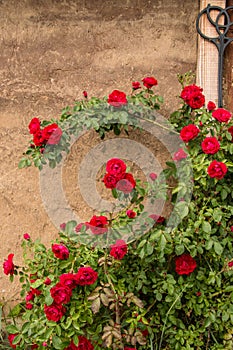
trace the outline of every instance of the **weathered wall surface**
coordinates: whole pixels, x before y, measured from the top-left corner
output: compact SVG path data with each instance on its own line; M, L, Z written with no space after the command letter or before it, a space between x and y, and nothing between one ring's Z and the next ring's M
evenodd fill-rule
M198 13L198 1L188 0L184 1L176 0L69 0L1 0L0 5L1 20L0 25L0 141L1 167L0 174L1 208L1 217L0 248L1 262L11 252L15 253L15 262L20 260L20 245L23 233L28 232L33 238L40 237L45 243L55 236L57 231L46 212L40 194L38 170L32 168L17 170L17 164L29 141L27 126L32 117L40 116L44 119L58 116L63 107L82 97L82 91L87 90L90 95L102 96L108 94L115 88L130 93L132 80L139 80L148 75L154 75L159 81L157 92L165 97L166 105L163 110L166 116L176 107L179 88L176 75L196 68L196 39L195 21ZM16 285L11 285L0 270L0 299L12 300L18 290ZM85 144L82 149L85 154Z

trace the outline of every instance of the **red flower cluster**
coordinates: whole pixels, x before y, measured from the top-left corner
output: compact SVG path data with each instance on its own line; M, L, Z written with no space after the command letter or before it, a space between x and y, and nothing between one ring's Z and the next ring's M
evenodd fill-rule
M109 104L115 107L121 107L122 105L126 105L128 102L125 93L118 90L113 90L111 94L109 94L108 99L109 100L107 100Z
M62 131L60 127L55 123L51 124L47 126L42 129L40 128L41 126L40 120L37 118L33 118L29 124L28 127L29 127L29 131L33 136L33 141L35 145L41 147L41 146L45 146L46 144L51 145L55 145L59 143L62 135Z
M180 132L180 138L185 142L190 142L188 141L192 140L197 137L200 131L198 127L197 126L193 124L190 124L182 128L182 130Z
M55 322L58 322L66 312L66 309L63 304L67 304L70 300L72 296L72 292L74 288L75 288L79 285L81 286L94 284L98 277L98 273L90 267L80 267L76 274L70 273L62 274L59 278L59 282L50 289L50 294L53 299L53 303L49 306L45 305L44 307L44 311L48 320L51 320Z
M227 166L224 163L213 160L209 166L207 170L208 174L211 178L215 178L219 180L223 178L227 172L228 170Z
M146 77L142 79L143 85L148 89L152 88L154 86L158 85L158 81L153 77Z
M117 240L116 243L110 246L111 250L110 251L110 255L114 257L117 260L121 260L126 255L128 250L126 242L123 240Z
M215 137L207 137L202 141L201 145L203 152L207 154L214 154L218 152L220 148L220 145L218 141Z
M126 164L120 159L116 158L112 158L107 162L106 167L106 171L107 171L102 180L107 188L113 189L115 188L120 191L124 192L125 194L129 194L135 188L136 184L132 174L130 173L126 173Z
M197 266L196 261L188 254L183 254L180 256L175 258L175 268L176 272L180 275L188 275L194 271Z
M227 122L229 121L231 117L231 113L225 109L223 108L219 108L215 110L212 113L213 118L214 118L220 122Z
M13 275L14 273L14 266L15 268L13 261L14 254L9 254L7 260L6 259L3 263L3 266L4 274L9 275Z
M78 337L79 341L78 346L75 345L73 341L71 341L70 345L63 350L93 350L94 348L90 341L86 338L84 336L80 336Z
M203 89L194 84L184 87L184 88L181 93L181 96L180 96L184 101L187 104L193 109L197 109L202 107L205 103L205 97L202 93Z

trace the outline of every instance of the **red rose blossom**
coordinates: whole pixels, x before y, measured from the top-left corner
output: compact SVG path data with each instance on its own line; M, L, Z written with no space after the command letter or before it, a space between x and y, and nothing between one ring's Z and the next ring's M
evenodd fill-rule
M231 262L228 262L228 267L231 267L229 268L233 267L233 261L229 261Z
M111 158L113 159L108 160L106 164L106 172L110 174L111 175L117 176L121 176L125 174L126 170L126 165L121 159L115 158Z
M72 294L72 291L68 286L64 285L60 284L62 283L57 283L55 286L50 289L50 293L56 304L65 304L69 302Z
M70 345L63 350L94 350L94 348L90 341L86 338L83 336L78 336L78 340L79 340L78 346L75 345L73 341L71 341Z
M197 137L199 132L200 132L199 128L195 125L194 124L190 124L182 128L182 130L180 132L180 138L185 142L190 142L188 141L192 140Z
M29 302L26 302L25 307L26 309L31 310L33 308L33 304Z
M28 126L30 134L34 134L38 132L40 129L40 120L37 118L33 118L30 122Z
M232 126L228 128L228 132L231 134L232 138L232 143L233 141L233 126Z
M231 232L233 232L233 226L230 227Z
M212 101L209 101L207 105L207 109L210 111L214 110L216 108L216 104Z
M47 276L44 282L45 285L50 285L52 281L50 281L52 280L48 277Z
M86 224L84 223L79 223L75 228L75 232L77 233L81 232L82 227L85 226L86 228Z
M121 180L118 181L116 187L116 189L125 193L126 194L128 194L132 192L132 191L135 187L136 186L136 182L131 173L125 173Z
M87 98L88 96L87 90L86 92L84 89L83 94L84 98Z
M9 275L13 275L14 273L14 266L15 268L13 261L14 254L9 254L7 260L5 259L4 263L3 261L3 266L4 274Z
M124 350L138 350L136 348L128 347L124 347Z
M8 336L8 340L10 344L10 346L14 349L16 349L17 344L13 344L13 342L14 338L19 334L17 333L15 334L9 334Z
M179 161L183 159L187 158L188 155L187 154L181 147L174 155L173 158L174 161Z
M153 214L149 215L150 218L154 220L157 224L161 224L164 223L165 219L165 217L155 214Z
M215 137L207 137L202 141L201 145L203 152L207 154L214 154L218 152L220 148L220 145L218 141Z
M101 180L104 182L106 188L112 189L116 188L116 186L118 182L122 177L123 176L114 175L107 173L103 176L105 177Z
M132 86L133 90L137 90L137 89L141 88L140 83L141 82L135 81L133 83L132 81Z
M127 254L128 248L126 242L123 240L117 240L116 243L110 246L111 250L110 251L110 255L114 257L117 260L121 260Z
M46 143L50 145L54 145L58 144L60 140L62 135L62 131L55 122L45 127L42 131L42 136L46 142Z
M176 257L175 262L175 268L176 272L180 275L188 275L194 271L197 266L196 261L188 254L183 254L180 256Z
M123 105L127 104L128 100L127 102L126 94L125 93L118 90L114 90L110 95L109 93L108 99L109 100L107 100L109 104L115 107L119 107Z
M59 280L61 285L65 286L71 289L74 289L76 286L76 275L72 273L67 273L60 275Z
M128 210L127 209L126 214L129 218L135 218L137 214L137 213L132 210Z
M89 228L91 229L92 233L97 235L102 234L108 231L107 224L108 226L108 221L106 216L96 216L94 215L89 222L90 223L87 223Z
M46 142L46 140L44 138L42 134L42 131L40 130L36 132L33 136L33 141L36 147L37 146L39 147L45 144Z
M45 305L44 307L44 311L47 318L49 320L56 322L58 322L62 317L65 313L66 311L65 307L61 305L59 305L53 302L50 306Z
M146 77L142 79L143 85L148 89L149 89L154 86L158 85L158 81L153 77Z
M212 113L213 118L214 118L220 122L227 122L229 121L231 117L231 113L225 109L223 108L219 108L215 110Z
M23 236L24 239L26 240L30 240L30 235L27 233L26 232Z
M223 178L227 172L228 171L227 166L223 163L215 160L213 161L212 161L207 170L208 174L211 178L215 178L219 180Z
M77 273L76 274L76 282L77 284L82 286L87 285L92 285L96 281L98 277L98 273L90 267L80 267Z
M69 258L69 251L67 247L61 244L53 244L52 246L52 250L54 254L58 259L65 260Z
M149 174L150 179L153 181L155 181L157 179L158 175L157 174L152 172L152 173Z
M27 302L32 301L34 300L35 296L35 294L31 291L29 291L26 296L25 299Z
M63 232L64 231L66 227L66 223L62 223L61 225L60 223L60 228Z
M181 97L184 101L187 104L193 109L197 109L202 107L205 103L205 98L203 94L202 93L203 89L194 84L184 87L184 88L181 93Z

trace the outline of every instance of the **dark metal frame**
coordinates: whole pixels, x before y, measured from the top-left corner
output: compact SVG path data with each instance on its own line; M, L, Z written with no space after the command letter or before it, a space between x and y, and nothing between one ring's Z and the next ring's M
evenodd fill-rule
M208 41L213 43L217 47L218 51L218 107L222 107L223 105L222 83L223 77L223 64L224 52L229 43L233 41L233 37L228 37L227 34L231 26L233 26L233 22L231 22L230 17L228 11L233 10L233 6L229 6L224 9L218 6L211 6L209 3L208 6L200 12L198 16L196 21L196 25L197 31L201 37ZM214 37L208 37L201 31L200 26L200 20L203 15L206 15L208 20L214 26L218 36ZM211 11L219 11L215 21L211 17ZM219 24L219 22L224 16L224 24Z

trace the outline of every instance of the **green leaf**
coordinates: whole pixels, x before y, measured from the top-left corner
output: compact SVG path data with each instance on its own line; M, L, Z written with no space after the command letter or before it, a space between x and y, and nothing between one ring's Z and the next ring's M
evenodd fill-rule
M211 231L211 226L209 222L207 221L203 221L202 224L202 230L206 233L210 233Z
M52 343L55 349L62 350L64 347L62 340L58 337L54 335L52 338Z
M214 242L214 249L216 253L216 254L221 255L223 251L223 249L222 245L218 242Z
M72 221L67 222L65 228L65 233L67 233L69 235L73 233L74 233L74 229L77 225L77 222L74 220L70 220Z

